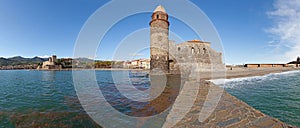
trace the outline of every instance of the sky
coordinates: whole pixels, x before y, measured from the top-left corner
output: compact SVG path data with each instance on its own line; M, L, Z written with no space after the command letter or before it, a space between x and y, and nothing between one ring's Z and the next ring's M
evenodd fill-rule
M191 2L200 8L207 16L213 24L219 35L222 41L224 59L226 64L265 63L286 63L295 59L300 55L300 0L199 0L191 0ZM75 43L82 28L86 22L97 10L110 1L104 0L9 0L0 0L0 57L11 57L15 56L32 57L36 56L45 57L55 54L59 57L73 57ZM138 43L149 44L149 22L151 19L151 13L143 13L130 16L121 20L108 31L98 47L96 59L107 60L112 60L116 50L124 43L122 48L130 50L130 47ZM201 38L188 26L174 17L170 17L170 40L174 40L178 43L189 40L197 39ZM149 57L149 50L142 49L137 53L130 55L123 55L130 57L122 59L145 58ZM135 7L139 3L128 3ZM120 8L114 10L122 12ZM194 14L186 14L192 17ZM99 21L100 26L102 21Z

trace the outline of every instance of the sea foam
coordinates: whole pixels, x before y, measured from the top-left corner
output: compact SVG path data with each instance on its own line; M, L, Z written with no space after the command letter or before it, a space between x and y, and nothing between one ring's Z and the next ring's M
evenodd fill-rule
M219 79L207 80L211 82L212 82L217 85L226 88L232 88L236 86L237 85L243 85L250 84L254 82L258 83L266 80L270 80L279 79L284 76L288 76L298 74L300 73L300 70L295 70L297 71L290 71L278 73L273 73L262 76L258 76L244 77L239 78L225 79Z

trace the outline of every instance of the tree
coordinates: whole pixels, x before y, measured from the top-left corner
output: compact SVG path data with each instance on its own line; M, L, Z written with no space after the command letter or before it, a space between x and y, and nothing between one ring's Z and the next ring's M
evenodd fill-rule
M296 63L297 68L300 63L300 57L298 57Z

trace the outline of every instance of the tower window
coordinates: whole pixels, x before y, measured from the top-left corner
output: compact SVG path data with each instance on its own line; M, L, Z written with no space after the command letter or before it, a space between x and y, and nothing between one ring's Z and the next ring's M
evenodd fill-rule
M194 52L194 47L192 47L191 51L192 49L192 54L194 54L195 50Z
M159 15L156 15L156 18L159 19Z

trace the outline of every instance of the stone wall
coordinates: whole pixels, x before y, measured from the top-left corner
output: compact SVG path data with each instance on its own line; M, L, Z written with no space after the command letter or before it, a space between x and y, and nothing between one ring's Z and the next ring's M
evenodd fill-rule
M151 62L150 68L151 70L156 69L162 70L164 72L169 72L169 27L168 16L166 13L162 12L154 12L152 16L152 20L150 23L151 28L150 29L150 57L151 59L150 64Z
M199 42L185 42L177 45L173 42L169 42L170 48L170 56L169 54L170 62L170 73L181 73L192 70L207 71L223 69L225 68L225 66L222 62L222 54L210 48L210 44L208 43L197 41Z
M197 43L183 42L185 43L177 44L175 47L174 51L170 52L174 54L175 54L176 58L178 62L187 62L206 63L210 64L211 63L222 63L222 54L217 52L209 47L210 46L205 43Z

